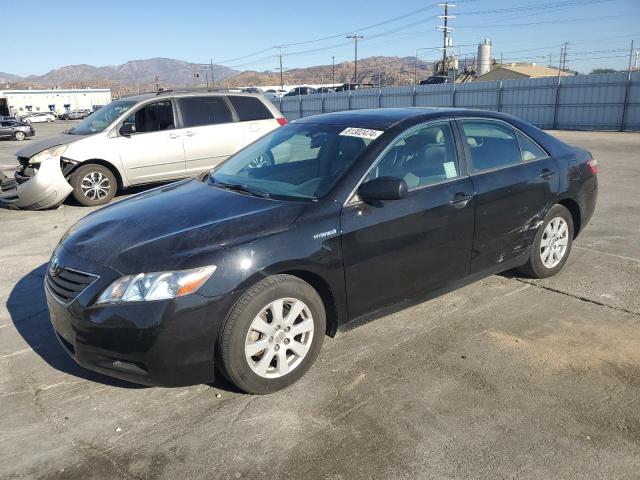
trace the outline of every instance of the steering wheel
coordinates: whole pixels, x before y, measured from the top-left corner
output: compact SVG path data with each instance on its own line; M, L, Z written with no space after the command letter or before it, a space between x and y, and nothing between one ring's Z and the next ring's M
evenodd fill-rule
M270 166L274 165L275 161L272 152L268 149L266 152L257 156L253 160L252 159L246 167L250 169L261 168L266 166Z

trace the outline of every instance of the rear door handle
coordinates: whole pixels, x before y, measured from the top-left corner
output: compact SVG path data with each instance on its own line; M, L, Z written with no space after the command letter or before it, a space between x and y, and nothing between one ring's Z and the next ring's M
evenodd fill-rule
M192 131L188 131L184 133L186 134L185 135L190 137L191 136L195 135L197 133Z
M471 199L473 198L472 195L465 194L464 192L459 192L454 195L453 199L449 202L451 206L452 205L457 208L464 208Z
M175 133L171 133L168 138L175 139L180 137L180 135Z
M546 180L547 179L549 179L555 172L549 169L545 168L545 170L544 168L540 174L540 177Z

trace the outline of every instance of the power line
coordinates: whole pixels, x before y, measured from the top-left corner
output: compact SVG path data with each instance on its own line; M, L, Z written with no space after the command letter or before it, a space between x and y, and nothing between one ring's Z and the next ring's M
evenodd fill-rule
M572 23L586 21L598 21L623 17L628 17L628 14L619 14L617 15L602 16L594 17L580 18L557 20L553 20L538 22L503 24L492 24L491 27L513 27L530 26L547 24ZM488 25L484 24L480 25L462 25L457 28L464 28L462 29L471 28L479 28L486 29Z

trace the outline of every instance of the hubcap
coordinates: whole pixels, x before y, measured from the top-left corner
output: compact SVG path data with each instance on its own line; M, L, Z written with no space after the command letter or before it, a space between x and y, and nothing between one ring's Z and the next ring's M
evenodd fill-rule
M92 200L100 200L104 198L109 194L111 187L108 177L99 172L90 172L82 179L81 184L82 193L88 198Z
M249 168L260 168L268 165L270 162L266 159L264 155L260 155L251 161L248 165Z
M300 365L310 349L314 333L314 324L312 315L308 306L300 300L292 298L283 298L274 301L262 309L258 315L253 319L245 340L245 357L251 369L259 376L265 378L279 378L289 373Z
M561 262L565 255L568 244L568 237L569 231L567 223L565 219L561 217L554 217L547 225L544 231L540 245L540 257L543 264L546 268L553 268Z
M22 132L17 132L16 134L16 138L19 140L23 140L25 136L26 135Z

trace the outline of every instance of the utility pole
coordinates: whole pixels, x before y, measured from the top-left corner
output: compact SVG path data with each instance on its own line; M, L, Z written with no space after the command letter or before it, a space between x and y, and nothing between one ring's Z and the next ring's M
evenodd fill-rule
M278 45L279 54L278 52L279 58L279 66L280 78L280 82L281 90L284 90L283 74L282 57L282 47Z
M630 80L630 77L632 69L632 59L634 52L634 42L635 41L631 40L630 54L629 57L628 76L628 80ZM636 68L637 66L637 60L638 56L637 51L635 51L636 57Z
M448 73L447 63L448 49L451 45L451 40L450 33L454 29L448 26L448 19L456 17L449 15L449 7L455 7L456 5L448 2L437 4L439 6L444 8L444 15L439 15L438 18L442 18L444 20L444 24L435 28L443 32L443 48L442 67L442 71L443 75L447 75Z
M332 86L335 86L335 56L332 56Z
M213 61L214 60L210 59L211 73L212 88L215 88L215 79L214 72Z
M566 69L567 53L568 42L565 42L564 45L564 50L561 57L561 69L564 70Z
M156 73L155 78L156 91L159 91L159 78L157 74Z
M357 51L358 39L365 38L361 35L360 35L355 34L345 37L350 39L354 39L355 49L354 73L354 78L353 83L357 83L357 62L358 58Z

